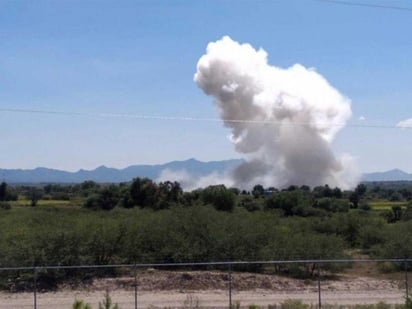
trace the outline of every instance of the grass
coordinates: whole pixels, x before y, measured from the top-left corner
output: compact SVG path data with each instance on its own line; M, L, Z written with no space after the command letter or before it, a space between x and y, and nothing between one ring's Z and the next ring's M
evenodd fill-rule
M373 304L363 304L349 305L327 304L322 304L322 309L411 309L409 304L407 300L404 304L388 304L384 302L381 302ZM245 307L244 306L232 307L235 309L239 308L256 309L315 309L319 308L318 304L308 304L304 303L300 300L293 299L289 299L279 304L269 305L267 306L249 305Z
M78 203L73 203L73 201L67 200L39 200L36 205L36 207L55 207L76 205ZM20 199L16 201L10 201L9 204L13 207L24 207L31 206L31 201L27 199Z
M279 304L265 305L260 305L250 304L245 306L238 301L236 301L232 304L231 309L273 309L317 309L319 308L318 304L314 303L309 304L305 303L300 300L296 299L288 299ZM408 301L406 301L405 304L388 304L384 302L381 302L373 304L363 304L349 305L327 304L322 304L322 309L411 309L410 305ZM192 302L188 303L185 301L183 308L188 309L195 309L208 308L201 305L198 299L196 302ZM172 307L161 307L151 306L148 308L155 309L169 309Z
M392 207L395 206L400 206L403 208L405 208L407 204L407 202L392 201L386 200L377 200L375 201L371 201L367 203L371 206L371 208L372 210L377 211L392 210Z

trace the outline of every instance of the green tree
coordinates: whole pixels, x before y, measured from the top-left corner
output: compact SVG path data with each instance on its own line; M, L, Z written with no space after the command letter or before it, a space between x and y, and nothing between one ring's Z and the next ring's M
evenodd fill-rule
M27 195L27 196L30 201L32 207L34 207L36 206L38 201L42 198L43 194L43 190L38 188L32 187L29 191Z
M76 185L76 191L78 191L82 196L87 197L98 192L100 188L100 185L93 181L89 180L87 181L85 181L79 185Z
M358 208L360 199L360 195L355 191L356 192L352 192L349 197L349 201L351 202L351 207L354 208Z
M130 201L134 206L154 208L156 201L156 195L158 191L157 185L151 180L147 178L135 178L130 186L130 192L129 190L130 197Z
M102 188L96 193L93 194L88 197L84 205L86 208L97 209L110 210L114 208L118 204L120 200L119 188L115 185L111 185Z
M356 193L361 197L366 193L367 189L366 185L364 184L358 184L355 190Z
M232 211L235 205L235 196L233 192L229 189L228 189L223 185L213 185L215 186L210 186L204 189L201 194L201 197L204 203L213 205L217 210Z
M304 215L306 208L310 207L309 202L306 196L304 196L300 190L295 190L293 191L284 191L277 193L272 194L266 198L264 206L265 210L274 209L278 209L282 211L284 216L290 216L298 214Z
M362 226L362 222L361 218L358 213L348 213L348 215L340 218L342 219L340 223L341 225L342 235L347 242L353 247L357 246L359 242L359 240L360 230Z
M405 210L404 211L402 215L402 219L405 221L408 221L412 219L412 201L410 201L407 205Z
M333 195L334 197L339 199L342 198L343 195L341 189L337 187L336 186L333 190Z
M412 257L412 224L411 220L406 222L400 222L388 226L385 232L385 239L382 243L382 245L374 248L374 251L377 256L385 258L396 258L403 259ZM403 268L404 265L395 265L396 267Z
M324 198L317 199L314 205L314 207L322 209L331 212L347 212L349 209L349 205L347 201L347 200L332 198L328 197L324 197Z
M260 202L255 199L249 196L247 196L243 198L240 204L242 207L249 211L256 211L260 209L259 203Z
M0 185L0 201L4 201L6 200L7 192L7 184L4 182L3 181Z
M254 186L252 191L252 195L256 198L258 198L264 195L264 187L262 185L258 184Z
M155 195L155 203L152 207L157 210L162 209L169 208L173 204L177 204L181 199L183 194L183 190L178 182L164 181L166 182L160 182L157 187L157 191Z

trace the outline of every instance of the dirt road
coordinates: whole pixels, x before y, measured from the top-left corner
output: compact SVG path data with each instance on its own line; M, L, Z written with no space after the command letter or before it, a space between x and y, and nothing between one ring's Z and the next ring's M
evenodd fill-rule
M179 272L155 271L138 274L137 302L138 308L159 307L179 307L192 308L197 307L222 308L227 307L229 303L228 277L227 273L205 271L199 272ZM288 299L298 299L310 304L318 304L318 296L317 281L306 281L271 275L247 273L233 273L232 278L232 303L239 302L241 306L278 304ZM376 303L383 301L389 304L404 303L405 291L403 280L385 279L379 279L368 277L341 276L333 280L321 280L321 300L323 304L330 304L347 305ZM134 277L123 277L114 279L100 279L87 286L72 288L62 287L55 292L39 292L36 299L37 307L43 309L70 308L75 299L80 299L96 307L103 298L105 291L109 291L114 303L118 303L122 309L135 308ZM8 293L0 292L0 309L6 309L34 308L34 293Z

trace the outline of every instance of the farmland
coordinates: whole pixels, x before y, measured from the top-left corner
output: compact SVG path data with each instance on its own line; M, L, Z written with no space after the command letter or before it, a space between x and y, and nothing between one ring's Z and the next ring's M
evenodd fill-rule
M88 182L73 185L7 186L0 210L0 267L59 265L102 265L111 264L205 262L210 261L235 261L351 258L361 256L368 258L412 258L411 189L404 184L398 190L395 184L383 186L360 185L354 191L344 191L326 186L312 188L292 186L284 190L266 189L258 185L248 192L219 185L184 193L177 182L155 183L147 179L136 179L132 182L117 185ZM39 271L37 280L42 290L54 289L63 283L84 281L84 273L74 270ZM316 275L314 265L286 265L270 269L274 274L296 278L311 278ZM5 290L25 290L31 288L32 274L22 277L16 272L0 279L0 287ZM261 273L268 270L261 265L238 265L233 271ZM389 264L375 270L375 275L384 272L396 272L403 269L403 265ZM335 274L344 271L349 265L325 265L324 271ZM101 274L91 270L85 276L89 278L122 275L114 271ZM20 281L18 287L9 279L18 277Z

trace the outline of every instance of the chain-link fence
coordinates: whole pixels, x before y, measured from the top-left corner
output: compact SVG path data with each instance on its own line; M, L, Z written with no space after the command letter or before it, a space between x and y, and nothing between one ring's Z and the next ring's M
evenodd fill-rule
M196 308L200 307L219 308L236 308L254 305L262 307L274 307L291 300L300 301L318 308L333 305L375 304L381 302L389 304L403 304L409 297L408 272L412 259L394 259L350 260L305 260L283 261L252 261L193 263L175 263L119 265L55 266L21 267L0 268L0 277L3 290L0 293L0 309L19 308L71 308L76 301L90 304L94 309L109 299L123 309L132 308Z

